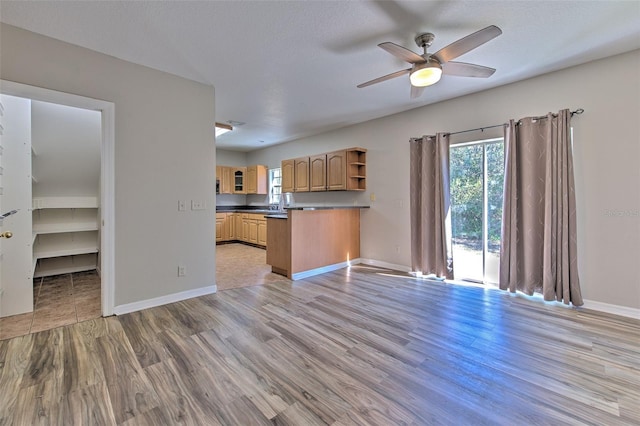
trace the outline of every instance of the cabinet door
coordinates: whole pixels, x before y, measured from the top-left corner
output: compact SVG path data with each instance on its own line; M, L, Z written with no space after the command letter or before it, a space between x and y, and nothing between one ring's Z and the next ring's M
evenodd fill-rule
M347 157L345 150L337 151L326 154L327 160L327 190L347 190L347 185L346 179L347 175L347 167L346 163Z
M294 191L295 160L291 159L289 160L283 160L281 163L281 174L282 172L281 181L281 193L290 193Z
M226 215L227 214L221 213L217 213L216 216L216 242L218 242L223 241L224 235L224 223Z
M229 213L227 213L224 222L224 228L223 241L229 241L233 239L234 230L233 223L233 214Z
M246 176L246 194L257 194L257 166L253 165L247 167Z
M243 238L242 231L243 233L242 224L242 216L239 212L234 215L235 227L235 232L234 239L237 240L242 240Z
M243 217L242 222L242 241L248 242L250 241L249 230L249 224L250 220Z
M232 193L237 194L245 194L246 192L245 182L246 168L242 167L243 168L232 168L232 177L233 181L232 186Z
M248 221L249 234L249 242L256 244L258 243L258 221L254 219L252 219Z
M327 191L327 171L326 162L328 157L324 154L320 155L316 155L309 158L310 179L310 191Z
M232 194L232 168L227 166L221 166L222 175L220 182L220 194Z
M267 242L267 223L266 219L262 219L262 220L257 221L257 244L261 245L266 246Z
M295 159L294 170L294 192L309 192L310 188L309 181L309 157Z

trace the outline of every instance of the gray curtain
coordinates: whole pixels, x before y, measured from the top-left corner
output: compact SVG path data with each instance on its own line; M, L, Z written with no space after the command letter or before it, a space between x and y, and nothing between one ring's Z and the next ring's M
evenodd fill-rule
M412 271L424 274L434 274L439 277L453 279L453 264L451 256L451 237L449 175L449 145L447 135L439 133L435 136L424 136L423 138L410 140L410 200L411 234L411 253Z
M518 290L530 295L536 292L542 294L545 300L555 300L578 306L583 304L578 275L576 233L576 212L570 125L571 112L563 109L556 116L550 113L544 118L524 118L517 123L511 120L505 128L505 173L499 285L501 289L513 292Z

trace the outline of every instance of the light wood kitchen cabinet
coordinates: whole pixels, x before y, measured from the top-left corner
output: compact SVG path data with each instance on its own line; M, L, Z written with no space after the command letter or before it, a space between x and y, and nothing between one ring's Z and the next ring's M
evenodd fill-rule
M216 213L216 242L237 241L245 242L262 246L266 246L267 242L266 219L263 214L239 213Z
M223 241L230 241L235 239L235 225L234 220L233 213L227 213L225 218L223 230Z
M327 184L326 186L327 190L347 190L347 168L346 164L347 156L346 150L341 150L326 154Z
M366 149L360 148L352 148L346 150L347 156L347 190L356 191L366 191Z
M246 167L235 167L231 169L232 173L232 187L231 189L233 194L246 194Z
M281 161L282 175L282 192L335 191L339 190L366 191L366 149L354 147L327 153L294 159L289 159Z
M257 221L257 244L265 246L267 245L267 222L266 217L262 219Z
M216 166L216 179L219 183L219 194L232 194L231 185L232 180L231 176L232 172L230 167L226 166Z
M288 160L283 160L281 163L281 193L290 193L294 192L294 187L295 179L294 181L295 167L295 160L292 159Z
M310 184L310 192L319 191L327 191L327 154L322 154L309 157L309 172L310 176L309 180Z
M226 213L216 213L216 242L222 242L224 238L224 225L226 217Z
M258 221L254 219L249 219L248 224L248 233L249 235L248 242L255 244L259 243L258 242Z
M247 167L246 172L246 194L267 194L267 167L263 165L252 165Z
M294 192L309 192L310 188L309 181L309 157L302 157L294 160Z
M234 240L242 240L242 214L240 213L235 213L234 216L234 229L235 231Z

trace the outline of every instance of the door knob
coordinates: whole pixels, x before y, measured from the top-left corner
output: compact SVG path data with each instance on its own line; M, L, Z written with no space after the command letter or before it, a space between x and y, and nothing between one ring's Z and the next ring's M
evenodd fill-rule
M7 232L0 233L0 238L5 238L10 239L13 235L11 231L5 231Z

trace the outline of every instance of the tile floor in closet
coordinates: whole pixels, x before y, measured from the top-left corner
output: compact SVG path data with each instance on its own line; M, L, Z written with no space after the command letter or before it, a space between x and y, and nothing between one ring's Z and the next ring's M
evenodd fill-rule
M100 278L96 270L34 279L34 312L12 316L0 319L0 340L50 329L83 321L101 316L101 291Z

